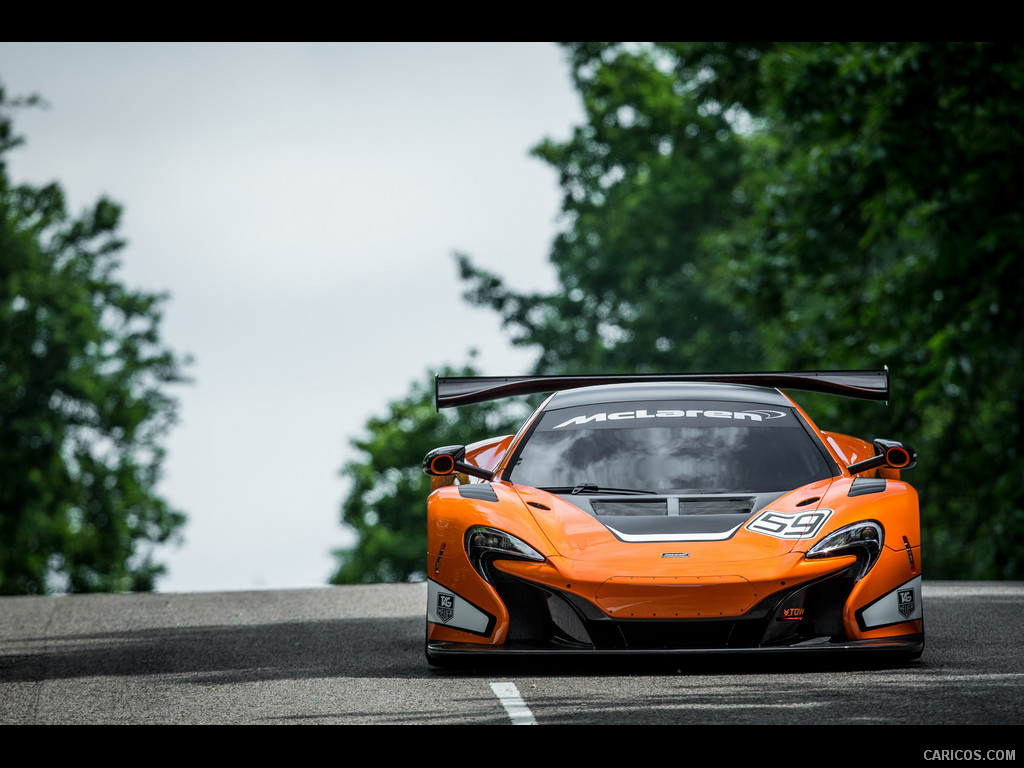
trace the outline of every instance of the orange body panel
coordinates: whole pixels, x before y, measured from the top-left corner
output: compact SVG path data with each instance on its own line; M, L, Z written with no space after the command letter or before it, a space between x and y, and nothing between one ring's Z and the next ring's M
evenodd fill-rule
M760 563L761 574L713 573L731 570L727 564L695 565L685 568L691 574L679 573L683 568L658 563L665 546L641 545L646 553L631 553L620 562L607 566L599 562L581 563L553 557L549 566L513 561L497 561L496 568L525 579L578 595L592 602L613 618L708 618L741 617L761 600L786 586L792 587L837 571L836 562L805 561L801 555L787 556L791 569L780 569L778 562ZM661 575L607 575L612 568L628 574L642 560L643 564L638 572L661 570ZM748 563L733 563L733 570ZM848 556L842 565L851 563L854 559ZM780 572L790 574L779 579Z

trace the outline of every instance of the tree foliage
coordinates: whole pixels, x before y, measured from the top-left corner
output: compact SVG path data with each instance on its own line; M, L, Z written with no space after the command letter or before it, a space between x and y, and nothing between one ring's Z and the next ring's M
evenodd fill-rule
M351 549L335 551L340 567L330 581L335 584L409 581L425 579L426 533L426 498L431 490L431 480L421 469L423 457L429 450L443 445L458 444L514 432L526 414L517 403L491 402L438 412L434 407L434 377L428 376L421 382L415 382L407 396L391 402L384 416L370 418L366 426L367 435L351 442L361 455L345 465L341 474L350 480L351 485L342 506L342 520L358 533L358 541ZM475 375L475 370L468 366L458 370L445 369L441 375Z
M901 438L917 447L921 461L907 476L921 493L926 566L930 578L1021 578L1024 574L1024 459L1021 455L1022 269L1024 166L1024 47L1010 43L567 43L564 50L587 117L566 142L542 141L533 152L558 172L563 192L563 228L551 249L560 285L550 294L518 292L465 256L456 257L469 302L498 312L515 343L537 350L535 373L863 368L891 366L894 392L891 407L817 395L800 397L823 428L871 437ZM470 439L465 432L454 440L427 437L424 447Z
M897 388L891 409L874 417L879 427L916 443L923 458L912 479L921 492L928 572L935 577L1019 578L1022 574L1024 460L1020 454L1022 355L1022 218L1019 200L1024 188L1024 170L1016 160L1024 149L1024 46L992 43L875 43L865 44L772 45L761 50L752 87L734 86L735 51L705 47L682 51L681 60L721 74L711 80L706 97L756 113L765 127L752 143L744 192L755 203L748 221L708 245L723 257L722 281L740 292L773 367L858 367L891 363ZM829 403L824 413L842 429L856 428L843 404Z
M55 182L44 186L16 185L9 179L5 158L22 141L13 132L11 113L21 102L6 99L0 89L0 594L40 594L56 590L76 592L150 590L165 567L153 561L151 546L169 540L185 520L154 492L164 454L159 441L175 419L175 403L166 393L166 385L180 380L181 361L160 343L159 329L164 296L128 289L117 280L117 254L125 246L117 233L121 208L105 198L76 218L67 212L63 192Z
M537 348L537 370L549 373L584 371L661 371L669 369L702 370L715 366L758 367L761 351L748 343L751 326L732 304L720 301L714 291L715 255L701 248L701 239L730 225L743 206L732 196L741 178L744 143L732 129L728 113L707 107L674 72L668 52L657 48L578 43L569 48L574 83L580 92L587 120L567 142L542 141L533 154L556 168L563 191L562 212L566 225L553 244L551 258L559 279L558 291L550 295L518 293L506 288L499 277L476 268L466 256L458 257L461 276L470 282L469 301L498 310L516 343Z

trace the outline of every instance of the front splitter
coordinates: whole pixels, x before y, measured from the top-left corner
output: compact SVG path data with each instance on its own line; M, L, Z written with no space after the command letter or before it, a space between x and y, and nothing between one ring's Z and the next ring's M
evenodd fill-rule
M428 642L426 646L426 654L429 660L516 656L541 657L578 656L670 656L693 655L767 655L841 653L872 653L897 654L912 658L922 654L924 647L924 635L911 635L898 638L846 641L834 641L829 638L815 638L800 643L782 646L768 646L733 648L648 648L606 649L545 645L505 645L499 646L468 643Z

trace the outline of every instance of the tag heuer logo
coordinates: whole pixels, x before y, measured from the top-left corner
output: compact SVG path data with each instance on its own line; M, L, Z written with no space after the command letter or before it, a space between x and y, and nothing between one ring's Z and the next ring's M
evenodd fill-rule
M908 618L914 613L915 605L914 588L902 589L897 591L898 609L900 614L906 618Z
M447 623L453 618L454 612L454 596L446 593L439 593L437 599L436 613L438 617L442 622Z

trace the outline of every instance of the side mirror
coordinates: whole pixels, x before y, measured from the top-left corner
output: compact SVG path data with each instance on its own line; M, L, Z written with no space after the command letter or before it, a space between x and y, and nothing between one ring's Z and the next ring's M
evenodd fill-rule
M492 480L493 473L471 464L465 462L466 446L453 445L436 448L427 453L423 460L422 467L425 474L435 477L447 476L459 472L486 480Z
M874 443L876 452L875 456L856 463L848 467L849 473L854 474L880 467L885 467L895 469L909 469L916 464L917 454L911 447L899 441L876 439Z

